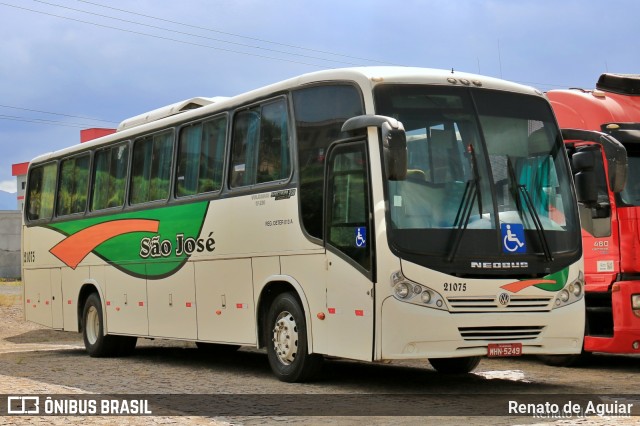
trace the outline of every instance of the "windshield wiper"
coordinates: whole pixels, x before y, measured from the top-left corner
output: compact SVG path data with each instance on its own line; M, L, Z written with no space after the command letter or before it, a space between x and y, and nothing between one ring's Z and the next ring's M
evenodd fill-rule
M478 198L479 214L482 215L482 202L479 193L478 183L480 178L477 169L477 160L472 145L468 145L468 151L472 158L473 179L467 181L460 206L459 207L454 222L455 234L452 248L447 258L447 262L452 262L458 250L463 235L467 227L476 198Z
M543 249L546 260L549 262L553 261L554 259L551 253L544 229L541 222L540 217L536 210L530 195L526 187L526 186L518 184L517 186L518 190L523 196L526 205L529 211L531 216Z
M507 160L509 175L516 188L515 200L516 200L516 208L521 209L518 195L521 194L527 208L531 217L543 250L546 259L549 263L554 260L539 215L536 210L530 194L525 185L517 183L516 177L511 160L508 156Z

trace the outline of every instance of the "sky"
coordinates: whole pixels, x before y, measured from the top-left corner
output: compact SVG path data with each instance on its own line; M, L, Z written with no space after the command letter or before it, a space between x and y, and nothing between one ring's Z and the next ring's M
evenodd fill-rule
M592 88L602 72L640 74L640 39L637 32L640 2L633 0L404 0L397 2L377 0L141 0L133 1L111 0L0 0L0 191L17 191L10 165L29 161L35 156L79 143L81 129L97 127L115 128L123 119L192 97L231 96L298 75L323 69L356 66L395 65L447 69L476 73L527 84L544 91L571 87Z

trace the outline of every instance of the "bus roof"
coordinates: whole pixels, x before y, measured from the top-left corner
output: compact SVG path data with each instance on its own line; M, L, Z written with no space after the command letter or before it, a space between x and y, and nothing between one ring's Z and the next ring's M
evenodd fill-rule
M385 83L450 85L478 87L542 96L541 92L531 87L491 77L449 70L407 67L360 67L325 70L309 73L231 97L198 97L176 103L126 119L120 124L116 133L92 140L81 145L76 145L36 157L30 164L40 163L56 157L69 155L102 144L137 136L141 133L153 131L157 129L229 109L279 93L311 84L332 81L353 81L364 89L371 89L376 85Z

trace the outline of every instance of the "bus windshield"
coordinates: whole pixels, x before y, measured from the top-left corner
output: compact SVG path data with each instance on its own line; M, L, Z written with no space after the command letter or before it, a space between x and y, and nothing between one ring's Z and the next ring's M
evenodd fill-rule
M535 259L542 257L551 262L558 254L576 251L579 227L564 148L548 104L541 98L510 93L458 87L432 87L408 85L384 85L376 89L376 113L396 118L402 122L407 133L408 169L406 180L387 182L391 245L398 251L427 266L451 271L456 260L474 257L480 252L494 261L508 259L512 261L514 255L529 256ZM449 267L437 267L444 261Z

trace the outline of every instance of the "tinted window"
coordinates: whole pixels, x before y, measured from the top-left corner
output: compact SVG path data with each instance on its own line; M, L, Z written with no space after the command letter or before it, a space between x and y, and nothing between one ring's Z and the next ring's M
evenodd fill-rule
M53 209L57 167L56 163L51 163L46 165L34 167L30 172L28 185L27 204L27 218L31 220L48 219L52 217Z
M97 210L114 207L118 207L124 204L129 151L128 145L120 145L97 151L94 158L94 181L92 193L92 201L91 210Z
M81 156L70 158L62 161L60 169L60 182L57 197L57 209L56 214L59 216L83 212L85 211L87 202L90 155L86 154Z
M164 200L168 198L169 194L171 166L173 150L173 141L172 132L166 132L141 138L135 141L133 155L131 189L131 203L134 204L158 200Z
M226 116L212 120L193 124L183 128L180 133L178 153L176 184L176 196L180 197L208 192L217 191L221 188L226 130Z
M322 208L324 165L325 156L330 143L342 137L341 128L346 119L364 114L363 105L359 91L353 86L347 85L340 86L318 86L295 91L293 97L295 116L296 131L298 143L298 159L300 179L300 191L302 222L307 232L311 235L318 238L322 238Z
M231 159L230 187L238 187L285 179L290 175L289 142L287 126L287 113L285 100L279 100L274 102L266 104L236 113L234 120Z
M328 226L327 242L341 251L367 270L371 270L370 240L369 213L368 181L366 169L367 163L363 143L354 145L340 146L332 151L329 167L329 181L328 195L329 199L327 204Z

